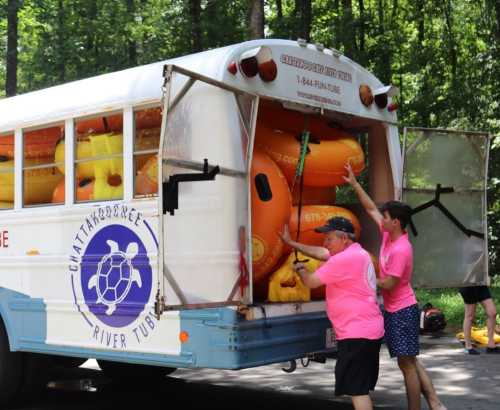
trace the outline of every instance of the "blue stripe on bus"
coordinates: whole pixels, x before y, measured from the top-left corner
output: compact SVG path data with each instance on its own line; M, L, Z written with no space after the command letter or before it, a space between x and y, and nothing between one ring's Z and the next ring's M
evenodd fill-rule
M0 288L0 313L6 328L9 339L11 350L21 350L21 334L26 340L30 340L36 343L44 343L46 339L47 320L46 319L46 306L42 299L34 299L22 293L13 291L6 288Z
M189 340L182 344L180 355L169 355L92 349L76 347L51 345L47 344L47 317L46 306L43 300L31 298L27 295L0 287L0 311L8 333L12 350L92 358L171 367L238 369L286 361L302 357L309 353L323 350L325 346L325 330L331 326L324 312L301 314L249 321L232 309L222 307L210 309L184 310L180 312L181 330L189 333Z
M69 346L62 346L47 344L47 314L46 305L42 299L36 299L24 294L0 287L0 314L4 322L8 335L11 350L49 354L75 356L79 357L112 360L134 363L173 367L192 367L193 360L190 354L179 355L151 354L143 353L92 349Z
M320 312L293 315L249 321L232 309L224 308L198 310L185 310L180 312L181 322L181 331L186 331L189 335L188 341L182 345L182 354L191 354L194 359L194 367L201 367L231 369L245 368L286 361L302 357L309 353L325 350L326 329L332 327L324 311Z

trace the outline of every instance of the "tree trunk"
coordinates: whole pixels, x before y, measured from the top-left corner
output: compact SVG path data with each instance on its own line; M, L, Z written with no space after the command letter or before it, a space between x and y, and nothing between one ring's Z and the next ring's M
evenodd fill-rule
M198 52L202 50L201 27L201 0L189 0L189 11L191 27L191 52Z
M339 0L334 0L333 7L335 11L335 15L333 25L334 23L333 32L334 33L333 44L335 49L340 50L340 49L342 45L342 29L340 15L340 5Z
M249 0L248 6L249 8L249 33L251 39L255 39L264 38L264 0Z
M496 42L500 44L500 0L496 0L495 2L495 6L496 24L496 29L495 34L496 38Z
M128 64L131 68L137 65L137 45L134 39L128 37L127 41L128 45ZM127 0L127 11L131 21L132 25L135 24L135 11L136 13L135 7L134 0Z
M58 79L60 83L65 82L65 73L66 63L65 65L66 58L65 35L65 12L64 7L63 0L58 0L57 18L58 22L57 33L58 51L57 53L58 59L57 63Z
M393 24L396 24L396 20L398 12L398 0L393 0L392 12L392 16L391 19Z
M378 24L379 32L380 34L384 33L384 5L383 0L378 0Z
M276 0L277 16L280 21L283 19L283 11L282 0Z
M17 76L18 54L17 48L18 46L18 18L19 0L8 0L7 11L7 32L6 81L5 90L7 96L13 96L17 94Z
M364 56L365 48L365 17L364 0L358 0L359 11L360 15L359 20L359 49Z
M417 16L418 28L418 39L420 46L423 46L425 35L425 28L424 7L424 1L426 0L418 0L416 6L417 10L416 12Z
M301 8L300 30L300 37L303 38L309 42L311 40L310 35L312 19L312 4L311 0L302 0Z
M457 53L456 46L453 29L453 25L452 6L450 0L448 0L444 6L444 11L447 29L448 33L448 44L452 77L452 90L457 90Z
M297 33L297 37L307 40L309 43L310 39L312 8L311 0L295 0L294 5L293 14L292 12L293 20L296 22L295 27L295 32Z
M207 22L205 26L205 37L204 46L208 49L221 46L221 35L220 31L219 26L216 22L218 21L218 11L217 0L207 0L206 3L205 9L203 13L203 20Z
M343 9L342 22L342 30L343 32L342 37L344 48L344 54L350 58L354 58L355 50L355 33L353 21L352 4L352 0L342 0Z
M85 53L88 63L85 65L77 65L78 75L79 77L91 75L95 75L99 70L99 64L100 58L98 41L95 32L95 22L96 22L98 13L96 0L87 1L86 14L85 16L82 9L80 16L82 24L85 24Z

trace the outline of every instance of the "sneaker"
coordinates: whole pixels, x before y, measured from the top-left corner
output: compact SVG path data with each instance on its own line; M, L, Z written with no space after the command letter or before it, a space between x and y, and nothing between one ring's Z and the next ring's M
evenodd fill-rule
M491 354L500 354L500 347L497 346L492 348L488 347L486 349L486 353Z
M473 348L465 348L464 351L465 354L474 355L479 355L480 353L479 351ZM500 354L500 351L499 352Z

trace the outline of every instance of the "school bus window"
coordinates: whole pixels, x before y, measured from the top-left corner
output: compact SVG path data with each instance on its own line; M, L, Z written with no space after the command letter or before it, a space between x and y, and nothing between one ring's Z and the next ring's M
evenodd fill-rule
M135 111L134 116L135 129L134 136L134 174L135 178L134 191L134 197L156 196L158 191L157 170L157 156L159 148L160 133L162 116L160 106L154 108L144 109Z
M5 209L13 209L14 193L14 134L0 135L0 210Z
M64 202L64 175L60 167L55 162L55 154L58 143L64 136L64 124L56 124L49 127L23 131L23 205L26 206L47 204ZM54 197L58 192L63 192Z
M75 158L75 182L76 202L114 200L123 198L123 113L101 115L89 118L75 120L75 139L76 143Z

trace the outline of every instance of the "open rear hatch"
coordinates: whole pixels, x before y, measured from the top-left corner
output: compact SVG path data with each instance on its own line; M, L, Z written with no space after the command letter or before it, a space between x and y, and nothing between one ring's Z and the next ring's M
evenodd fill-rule
M488 266L486 205L486 195L489 143L489 135L485 133L415 128L406 128L404 134L405 140L404 161L403 200L409 203L414 209L413 221L418 235L413 234L411 241L414 247L414 285L421 287L456 287L488 283Z

